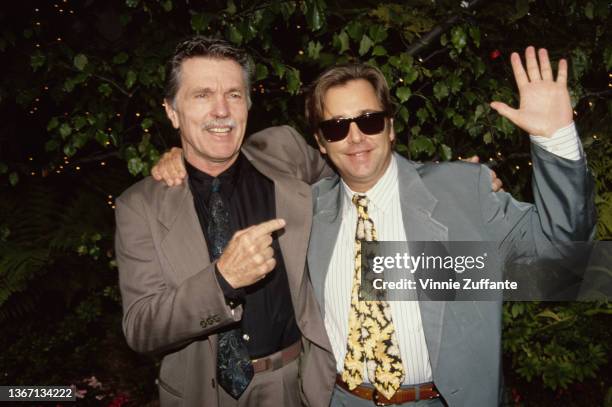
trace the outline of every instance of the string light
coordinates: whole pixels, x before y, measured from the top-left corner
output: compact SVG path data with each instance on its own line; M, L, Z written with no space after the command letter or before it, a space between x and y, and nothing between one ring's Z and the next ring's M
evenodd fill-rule
M516 170L520 170L520 166L516 165L515 169L516 167Z
M529 166L532 166L532 162L530 160L528 163Z
M31 172L31 176L35 176L37 174L35 172Z
M40 22L36 22L35 24L36 26L40 26L42 24Z
M28 159L29 161L33 161L33 157L29 157Z
M593 135L593 137L592 135L593 139L597 139L597 135Z
M105 166L106 164L103 160L100 164L101 166Z
M80 170L80 166L76 166L75 168L78 172Z
M112 199L113 196L109 194L108 197L110 199Z
M57 40L59 42L63 41L62 40L61 37L58 37Z
M136 118L137 117L140 117L140 113L136 112L138 113L135 113Z
M297 29L301 29L301 26L299 25L296 26Z
M298 53L299 55L303 55L304 54L303 50L299 50Z
M45 85L44 88L44 90L48 90L49 89L48 86Z
M399 82L403 82L402 83L404 82L403 79L403 78L399 78Z

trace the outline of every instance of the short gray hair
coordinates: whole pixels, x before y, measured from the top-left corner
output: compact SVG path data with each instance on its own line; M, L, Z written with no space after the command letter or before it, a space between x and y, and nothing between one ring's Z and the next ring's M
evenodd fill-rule
M232 60L239 64L242 70L246 89L247 106L250 108L251 104L251 91L250 87L251 77L253 70L253 63L251 58L245 50L234 46L225 40L197 35L178 44L172 57L169 62L169 75L165 90L165 99L175 106L175 98L180 85L180 77L182 62L188 58L201 57Z

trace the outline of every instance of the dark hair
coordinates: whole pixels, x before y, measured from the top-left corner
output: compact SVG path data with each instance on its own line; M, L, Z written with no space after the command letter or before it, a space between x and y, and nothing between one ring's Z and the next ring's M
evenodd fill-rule
M239 64L242 69L246 88L247 106L251 107L250 86L250 80L253 70L253 63L250 57L245 50L234 46L225 40L201 36L197 35L178 44L172 57L169 62L169 75L165 90L165 99L174 105L176 95L180 85L180 78L182 62L187 59L195 57L204 57L216 59L225 59L232 60Z
M387 82L381 71L376 67L363 63L354 63L350 64L335 66L325 71L314 80L307 90L305 102L305 117L313 132L317 132L319 124L323 119L324 113L324 101L325 93L332 87L343 85L350 81L362 79L368 81L374 88L378 100L389 117L393 114L393 104Z

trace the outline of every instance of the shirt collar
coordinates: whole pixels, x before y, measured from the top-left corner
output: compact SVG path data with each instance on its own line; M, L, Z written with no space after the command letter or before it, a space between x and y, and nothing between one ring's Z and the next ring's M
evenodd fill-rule
M394 155L392 155L389 165L383 175L374 185L374 186L364 193L359 193L352 191L350 187L342 180L343 189L344 191L345 203L353 208L352 197L355 193L365 195L369 198L369 205L384 212L391 204L393 198L398 191L397 185L398 177L397 163Z

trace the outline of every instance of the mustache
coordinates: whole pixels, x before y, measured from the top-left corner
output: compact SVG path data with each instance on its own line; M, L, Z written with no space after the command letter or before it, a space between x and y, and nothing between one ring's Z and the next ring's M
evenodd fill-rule
M234 119L229 118L227 119L214 119L206 122L202 125L202 129L207 130L212 129L210 128L224 127L228 127L232 128L236 127L236 123Z

